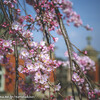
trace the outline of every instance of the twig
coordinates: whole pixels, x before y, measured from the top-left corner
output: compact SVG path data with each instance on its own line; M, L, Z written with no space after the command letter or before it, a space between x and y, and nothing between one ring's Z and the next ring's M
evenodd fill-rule
M59 18L58 12L59 13L60 13L58 9L59 8L55 8L55 10L57 17L60 27L61 31L65 41L68 51L69 58L70 66L70 75L71 79L70 79L72 82L72 72L73 74L72 69L73 64L72 61L72 53L73 49L69 39L68 34L63 23L62 18ZM72 94L75 100L74 90L72 84L71 86L72 90Z
M79 100L82 100L82 94L81 94L79 89L75 82L73 82L78 92Z
M91 83L89 81L86 76L80 69L79 65L73 58L73 61L78 67L80 71L81 72L82 72L83 75L86 80L93 91L93 89Z
M26 11L22 6L19 1L20 0L17 0L17 1L21 7L24 11L26 15L28 15Z
M73 44L71 42L71 45L75 47L79 52L85 55L88 55L83 52Z
M16 65L15 69L16 73L15 86L15 96L18 96L18 88L19 80L18 82L19 78L18 74L19 76L18 69L18 52L17 45L17 41L16 39L15 51L14 49L15 53L15 57ZM15 98L15 100L18 100L18 98Z
M52 84L48 82L49 85L55 90L54 86ZM58 93L64 100L65 97L59 92Z

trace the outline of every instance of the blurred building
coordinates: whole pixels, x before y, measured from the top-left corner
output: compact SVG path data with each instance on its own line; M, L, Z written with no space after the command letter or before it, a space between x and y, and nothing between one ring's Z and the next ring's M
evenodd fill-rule
M91 45L91 41L92 39L89 35L87 38L87 45L84 49L83 51L87 51L87 55L94 61L95 61L96 66L96 70L97 71L93 72L92 71L88 72L89 77L93 80L93 81L98 82L100 81L100 66L99 57L98 59L99 52L94 49Z
M15 85L15 58L14 54L10 54L12 55L7 55L8 59L9 57L9 62L6 64L1 64L0 67L0 93L14 93ZM19 63L20 65L24 65L24 64L23 60L19 59ZM11 68L6 68L9 67L10 63L12 66ZM19 74L20 76L24 78L25 77L21 74ZM20 92L22 92L20 88L19 91Z

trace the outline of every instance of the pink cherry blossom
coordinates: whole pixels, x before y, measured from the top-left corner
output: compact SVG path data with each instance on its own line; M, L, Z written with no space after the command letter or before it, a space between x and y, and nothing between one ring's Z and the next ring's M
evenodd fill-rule
M55 91L59 91L61 89L60 82L59 84L55 86Z
M92 28L87 24L88 25L84 26L86 29L92 31L94 29Z
M61 29L60 28L56 30L56 31L58 35L62 35Z
M53 41L56 42L58 41L58 38L53 37Z

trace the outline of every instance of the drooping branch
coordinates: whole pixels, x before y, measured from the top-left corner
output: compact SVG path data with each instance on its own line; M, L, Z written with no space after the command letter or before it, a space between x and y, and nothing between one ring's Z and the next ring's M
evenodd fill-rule
M57 19L59 23L61 31L65 41L67 48L69 57L70 67L70 76L71 84L70 84L72 89L72 93L74 100L75 100L75 96L74 91L72 79L72 72L73 74L72 69L73 64L72 59L72 53L73 49L71 43L69 39L68 34L63 23L63 21L61 17L60 19L58 13L60 13L58 9L59 8L55 8L56 16L57 14Z
M55 11L57 15L58 20L62 34L64 38L68 51L69 59L70 63L70 67L72 70L72 47L69 39L68 34L63 23L62 19L60 18L59 17L58 13L60 13L58 9L59 8L55 8Z

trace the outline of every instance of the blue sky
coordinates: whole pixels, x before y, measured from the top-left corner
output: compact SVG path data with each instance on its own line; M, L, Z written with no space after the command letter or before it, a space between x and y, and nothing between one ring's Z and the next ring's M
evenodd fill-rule
M80 14L82 20L84 25L89 24L92 28L93 26L93 31L88 31L83 28L84 27L75 28L71 23L71 26L70 27L66 25L66 28L68 32L68 34L72 43L75 45L81 50L85 48L87 44L86 38L87 36L91 36L92 38L91 44L95 50L96 49L98 51L100 51L100 0L71 0L73 3L73 9L79 14ZM60 57L65 58L64 56L64 52L67 50L65 44L65 43L62 36L60 36L56 34L55 35L55 31L53 35L53 36L58 37L59 37L59 39L57 43L56 44L57 48L55 52L57 57ZM34 40L38 41L42 39L42 34L39 32L34 32ZM28 13L32 14L34 17L35 13L35 11L34 13L33 8L28 5L26 5L27 10L28 8Z

